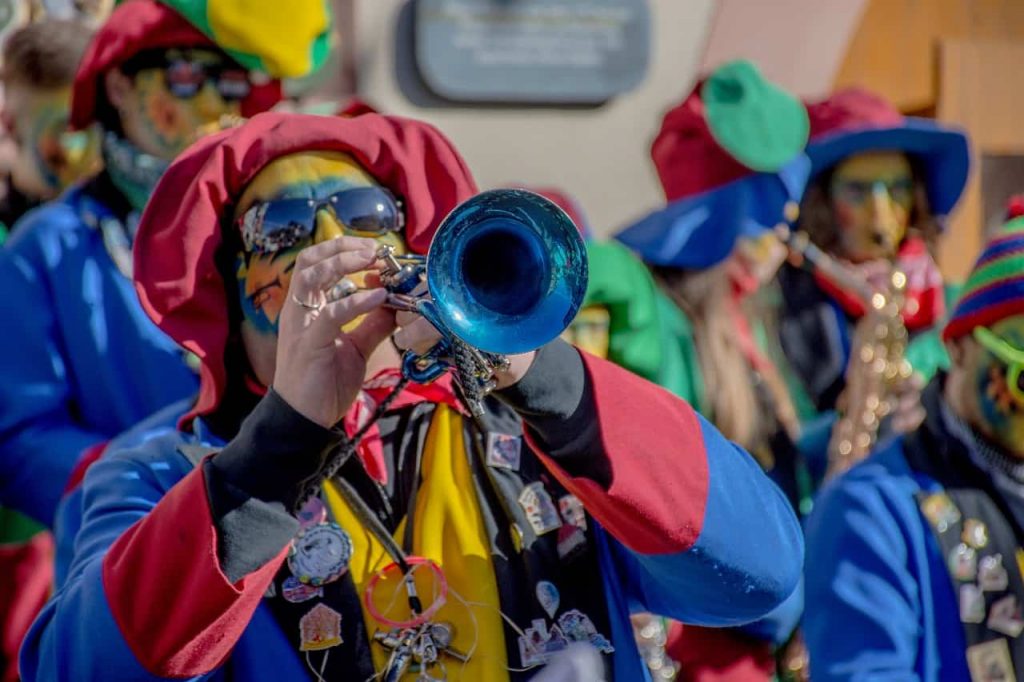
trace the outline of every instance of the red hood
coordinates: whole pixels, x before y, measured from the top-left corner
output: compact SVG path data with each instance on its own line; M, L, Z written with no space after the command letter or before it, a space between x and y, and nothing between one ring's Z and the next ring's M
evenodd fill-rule
M455 206L478 193L472 175L451 142L432 126L418 121L369 113L352 118L331 117L273 112L257 115L244 125L202 139L176 159L161 178L143 214L134 246L135 284L144 310L165 333L199 357L201 364L201 393L191 416L211 413L223 397L227 380L223 357L228 338L226 289L214 260L234 202L257 173L277 157L308 150L349 152L374 178L404 200L406 216L405 238L412 251L425 254L440 222Z
M188 47L216 47L214 43L174 10L154 0L130 0L118 6L94 35L86 52L81 61L73 84L70 123L73 128L84 129L95 120L97 96L103 75L111 69L119 66L143 50L155 48ZM280 81L273 80L266 84L254 86L250 95L242 104L242 116L249 116L269 109L282 98Z

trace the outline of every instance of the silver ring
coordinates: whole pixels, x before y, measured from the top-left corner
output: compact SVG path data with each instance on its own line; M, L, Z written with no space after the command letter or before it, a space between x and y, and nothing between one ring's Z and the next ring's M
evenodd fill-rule
M307 310L318 312L323 308L324 304L323 301L316 305L312 305L302 301L293 293L290 298L297 304L301 307Z
M359 288L354 282L346 278L342 278L327 292L327 300L330 302L335 302L351 296L357 292Z

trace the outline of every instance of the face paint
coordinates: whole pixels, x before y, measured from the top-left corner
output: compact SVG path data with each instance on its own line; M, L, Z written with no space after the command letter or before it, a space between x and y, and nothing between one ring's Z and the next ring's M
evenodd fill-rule
M321 200L335 193L354 188L378 186L377 182L350 157L340 153L300 153L280 158L268 165L250 182L235 211L236 220L250 208L269 201L303 198ZM307 246L345 234L364 236L337 221L325 208L317 214L315 235L288 248L271 253L244 250L236 256L236 273L241 304L246 323L260 335L276 336L278 320L298 253ZM380 243L393 245L400 254L406 251L400 234L391 232L379 238ZM358 273L349 277L359 286L364 286L366 273ZM359 324L357 319L349 324Z
M852 156L837 166L833 174L830 186L831 203L839 236L840 255L853 263L879 259L893 260L908 229L913 203L914 180L910 163L906 156L897 152L870 152Z
M975 354L973 372L977 389L980 429L1004 449L1012 454L1024 456L1024 403L1018 391L1012 389L1008 382L1015 377L1011 370L1014 363L1006 352L994 352L984 346L992 344L980 344L979 352ZM1024 315L1019 315L1000 321L989 329L992 335L1017 351L1024 353Z
M8 87L4 108L13 129L12 134L18 146L18 156L12 169L15 186L24 193L37 198L51 198L74 182L93 173L99 165L99 137L96 130L73 132L68 130L70 88L47 91L30 89L19 85Z
M591 354L603 358L607 358L610 344L610 315L608 309L599 305L592 305L581 309L569 327L563 332L562 336L566 341Z
M226 101L218 92L211 79L203 83L197 94L188 98L178 97L168 89L166 69L161 67L142 69L134 75L130 109L131 122L123 121L128 139L143 151L165 159L172 159L198 138L215 130L222 117L238 117L241 110L239 101ZM213 65L223 63L223 57L215 52L196 49L183 53L177 50L168 50L167 59L186 56L191 60Z
M737 241L736 255L745 272L755 279L759 285L764 285L771 281L787 256L788 252L786 247L773 232L766 231L756 238L742 237Z

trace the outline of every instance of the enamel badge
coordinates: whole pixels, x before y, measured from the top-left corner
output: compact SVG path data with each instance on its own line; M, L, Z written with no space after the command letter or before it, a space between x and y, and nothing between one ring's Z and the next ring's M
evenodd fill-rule
M1003 564L1001 553L988 556L982 558L978 566L978 581L979 585L983 591L987 591L996 592L1006 590L1008 586L1008 574Z
M967 649L966 656L972 680L1002 680L1008 682L1013 682L1016 678L1007 640L1003 637L993 640L973 645Z
M518 639L522 666L526 668L533 667L547 663L551 656L567 647L569 643L558 625L554 625L549 629L546 622L542 619L535 619Z
M322 603L318 603L300 619L300 651L317 651L333 647L342 644L341 629L342 615Z
M561 525L560 518L550 495L541 482L536 481L525 486L519 496L518 501L536 535L540 536L548 532L558 529Z
M561 516L565 523L575 526L583 531L587 531L587 524L585 511L582 502L575 496L571 494L567 494L559 499L559 509Z
M289 576L282 582L282 595L285 600L291 603L301 603L317 597L323 597L323 587L309 585L301 583L293 576Z
M313 496L306 502L296 516L300 524L301 529L311 528L327 521L327 511L324 503L319 496Z
M487 439L486 462L488 466L518 471L520 467L522 442L522 437L492 432L488 432Z
M930 495L922 501L921 506L922 512L939 532L943 533L952 525L958 522L961 517L960 511L946 493L940 492Z
M959 543L950 553L948 560L948 567L951 574L957 581L973 581L977 575L977 554L975 550L964 543Z
M352 540L348 533L337 524L325 522L300 531L292 541L287 561L290 570L300 583L318 586L334 581L340 577L347 571L352 552Z
M965 623L980 623L984 621L985 617L985 599L983 594L979 587L971 582L960 586L959 595L959 608L961 621Z
M1024 618L1022 618L1021 609L1016 597L1011 594L998 600L992 605L989 616L985 625L990 629L1013 638L1018 637L1024 630Z

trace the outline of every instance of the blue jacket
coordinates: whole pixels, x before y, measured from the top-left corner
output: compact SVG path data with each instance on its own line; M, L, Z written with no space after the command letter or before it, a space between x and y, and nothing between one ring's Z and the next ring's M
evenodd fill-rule
M970 680L965 655L966 644L957 599L942 551L927 519L922 515L915 494L939 492L943 487L930 476L911 467L907 458L907 439L894 439L879 447L878 452L824 489L807 524L806 600L803 630L810 654L813 680ZM924 428L941 429L933 400ZM949 432L931 438L953 439Z
M15 508L49 525L69 475L83 451L102 443L175 400L194 394L198 386L197 375L185 365L183 352L151 322L140 307L132 282L119 271L104 245L99 222L115 218L113 212L90 192L89 184L25 215L0 257L0 316L5 322L0 342L0 502L4 506Z
M24 680L153 680L171 676L207 680L309 680L306 666L262 598L284 555L231 583L219 568L209 492L208 466L194 467L178 448L185 443L219 444L199 420L195 435L156 428L125 449L109 452L88 470L82 490L82 519L67 580L36 621L22 650L21 670ZM569 473L531 441L544 466L581 500L595 529L595 544L614 653L615 680L648 679L633 639L628 613L635 607L694 623L715 626L739 625L762 617L794 593L802 562L802 535L789 504L749 455L727 441L682 401L608 363L588 357L586 363L600 417L599 439L611 471L609 485Z

